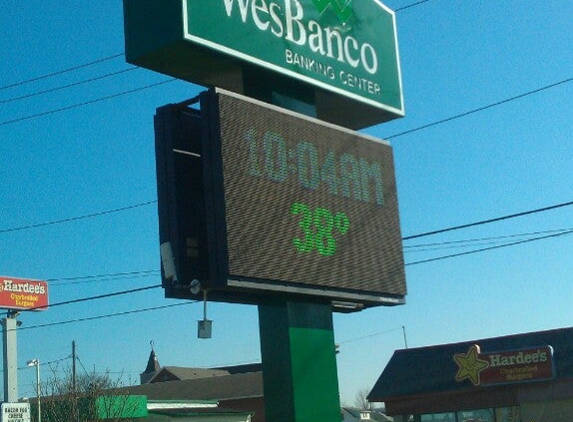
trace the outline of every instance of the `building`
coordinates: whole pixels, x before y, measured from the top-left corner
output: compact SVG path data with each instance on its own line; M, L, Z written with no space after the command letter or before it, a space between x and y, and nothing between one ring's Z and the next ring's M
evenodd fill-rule
M449 422L570 422L573 418L573 328L559 329L434 346L399 350L395 352L368 396L370 402L385 402L386 412L398 422L412 421L417 422L436 421Z
M257 363L216 368L196 368L172 366L161 367L153 346L145 370L140 376L141 385L125 387L119 392L125 394L146 396L149 402L171 402L217 402L217 411L221 417L225 412L229 415L243 414L248 415L253 422L265 422L263 390L262 365ZM195 419L202 412L210 413L213 409L196 412ZM181 415L181 411L173 410L170 416Z

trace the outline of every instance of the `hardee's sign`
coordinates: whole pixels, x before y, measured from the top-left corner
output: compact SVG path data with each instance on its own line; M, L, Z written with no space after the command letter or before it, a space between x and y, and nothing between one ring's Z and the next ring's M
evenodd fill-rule
M47 282L43 281L23 279L17 278L0 276L0 308L18 310L46 310L48 307L48 287Z
M554 377L553 348L549 345L524 349L486 353L481 353L479 345L472 345L467 352L454 355L454 360L458 366L458 370L455 379L460 382L467 379L477 386L537 381L552 379Z

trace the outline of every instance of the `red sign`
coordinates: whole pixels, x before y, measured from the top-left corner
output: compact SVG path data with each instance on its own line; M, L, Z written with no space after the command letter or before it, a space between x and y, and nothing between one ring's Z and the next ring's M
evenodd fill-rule
M554 377L553 350L551 346L543 346L524 349L486 353L481 353L478 345L472 345L468 352L454 355L454 359L458 366L458 371L456 375L456 381L462 381L467 378L475 385L487 385L538 381L551 379Z
M43 281L23 279L0 276L0 308L18 310L46 310L48 307L48 287L47 282Z

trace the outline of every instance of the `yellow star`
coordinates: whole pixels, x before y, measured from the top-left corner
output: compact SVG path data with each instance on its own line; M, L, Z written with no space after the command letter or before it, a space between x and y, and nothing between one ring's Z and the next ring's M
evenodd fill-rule
M475 385L480 385L480 372L489 367L489 362L479 358L480 349L478 345L472 345L466 354L458 354L454 355L454 359L459 368L456 377L456 381L462 381L467 378Z

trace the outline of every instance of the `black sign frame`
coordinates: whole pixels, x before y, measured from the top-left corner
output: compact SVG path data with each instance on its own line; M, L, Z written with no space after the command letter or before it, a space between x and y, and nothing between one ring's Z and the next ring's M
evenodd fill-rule
M282 185L275 180L261 182L261 173L256 180L245 176L245 161L259 159L252 155L253 148L260 148L262 133L256 134L258 140L249 140L251 151L237 159L242 167L235 170L235 146L226 138L236 136L233 142L244 142L245 130L239 129L245 120L261 114L288 120L287 127L302 125L314 130L332 134L342 131L342 136L364 145L378 141L357 133L223 90L210 90L199 95L200 110L185 103L158 108L155 119L160 240L162 247L162 283L168 298L202 299L201 291L205 293L208 300L236 303L259 304L277 295L295 297L299 300L328 301L339 311L353 311L372 306L391 306L405 303L406 287L391 147L385 143L375 148L384 148L386 156L384 164L384 179L390 179L383 206L374 206L374 186L368 199L353 200L357 207L367 205L376 212L384 208L391 209L387 216L390 235L382 226L388 244L392 246L391 258L389 282L355 284L335 279L334 273L324 282L303 281L284 276L284 267L280 277L258 276L258 270L265 274L274 274L275 264L257 265L269 257L263 252L274 247L274 240L256 249L250 236L245 234L242 225L258 227L252 231L261 233L258 218L235 216L237 207L250 204L234 193L251 183L280 190L289 183ZM328 260L316 254L328 255L337 239L331 241L321 240L319 250L300 254L287 265L296 266L299 261L304 269L311 269L313 277L321 279L321 263ZM328 209L316 206L308 207L302 202L295 202L289 218L300 225L300 212L315 212L330 213ZM333 232L341 240L348 225L336 208L331 217L313 220L319 225L324 221L342 221ZM287 173L277 177L291 180L295 171L291 162ZM277 265L288 252L275 253ZM298 142L298 149L312 149L312 145ZM350 202L341 193L334 203ZM313 190L293 186L292 192ZM305 236L301 237L299 246L304 250ZM259 195L251 193L251 200L259 200ZM250 257L260 252L263 256L259 259ZM233 179L239 180L237 185L229 187ZM269 143L282 141L279 135ZM294 147L290 147L288 156L293 155ZM265 226L273 227L271 218ZM338 272L344 272L342 267L336 267ZM294 248L289 238L289 248ZM379 247L389 247L381 242ZM355 244L347 247L361 247Z

